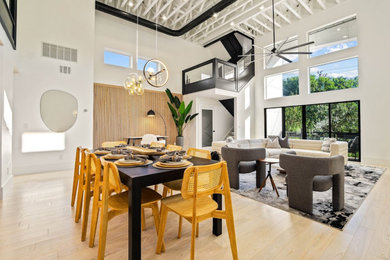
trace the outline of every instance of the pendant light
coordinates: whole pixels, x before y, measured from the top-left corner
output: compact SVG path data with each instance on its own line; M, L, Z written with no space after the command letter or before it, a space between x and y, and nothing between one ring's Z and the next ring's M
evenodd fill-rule
M135 69L137 72L133 72L129 74L125 81L124 85L124 89L127 90L128 94L131 95L143 95L144 93L144 89L142 85L143 80L142 75L138 75L138 49L139 36L138 9L137 11L137 15L136 34L136 63Z

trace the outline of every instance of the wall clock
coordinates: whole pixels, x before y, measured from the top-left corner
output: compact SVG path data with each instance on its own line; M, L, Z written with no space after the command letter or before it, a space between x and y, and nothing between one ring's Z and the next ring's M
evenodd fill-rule
M144 67L143 72L144 76L146 80L151 86L156 87L158 88L163 86L168 82L169 76L168 70L165 64L161 61L157 59L152 59L148 60Z

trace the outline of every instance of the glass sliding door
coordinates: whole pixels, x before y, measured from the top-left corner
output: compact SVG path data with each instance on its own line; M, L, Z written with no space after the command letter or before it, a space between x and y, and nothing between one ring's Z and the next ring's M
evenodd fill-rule
M284 118L285 132L285 136L287 136L290 138L295 139L299 139L303 138L302 133L302 106L294 106L290 107L286 107L282 109L284 109Z
M266 109L266 132L267 136L274 135L278 136L281 135L282 131L282 125L283 127L282 120L282 108L273 108L269 109Z
M329 104L322 104L318 105L306 105L306 135L307 139L319 140L325 137L329 137Z

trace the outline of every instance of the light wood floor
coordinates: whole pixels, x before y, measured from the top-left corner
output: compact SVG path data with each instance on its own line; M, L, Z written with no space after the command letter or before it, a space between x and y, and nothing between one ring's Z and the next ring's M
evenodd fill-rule
M342 231L337 230L297 215L292 214L240 196L236 194L232 195L239 255L239 259L390 259L390 174L386 172L371 192L358 211ZM74 209L70 207L70 196L72 172L55 172L35 175L15 177L5 188L4 200L0 202L0 259L97 259L97 247L90 249L87 242L80 242L81 225L74 222ZM160 255L154 254L156 239L151 213L147 212L147 230L142 233L142 259L189 259L191 226L185 222L183 228L183 235L181 239L176 238L178 218L173 214L169 214L165 239L166 245L166 252ZM230 248L225 223L223 223L223 235L216 237L211 234L211 222L207 221L200 224L200 235L196 242L196 259L231 259ZM127 215L122 215L109 222L106 259L127 259Z

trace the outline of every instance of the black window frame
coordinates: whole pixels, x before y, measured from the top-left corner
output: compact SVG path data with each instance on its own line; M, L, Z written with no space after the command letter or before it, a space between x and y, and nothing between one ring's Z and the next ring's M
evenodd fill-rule
M17 0L10 0L9 3L9 7L5 0L0 0L0 23L2 26L14 50L15 48L16 50L16 41L17 15ZM11 28L7 26L7 24L11 24Z
M356 102L358 106L358 133L352 133L359 137L359 146L358 150L359 152L359 156L356 161L361 162L361 107L360 100L348 100L346 101L331 102L319 103L315 103L300 105L283 106L271 107L264 108L264 138L268 137L267 132L267 109L271 109L282 108L282 137L286 137L286 131L285 112L285 108L292 107L302 107L301 111L302 115L302 139L307 139L306 118L306 107L313 105L328 105L328 124L329 128L328 133L328 137L332 137L332 134L336 134L332 130L331 126L332 124L331 109L331 105L334 104L349 103ZM343 134L342 132L338 134Z

